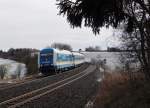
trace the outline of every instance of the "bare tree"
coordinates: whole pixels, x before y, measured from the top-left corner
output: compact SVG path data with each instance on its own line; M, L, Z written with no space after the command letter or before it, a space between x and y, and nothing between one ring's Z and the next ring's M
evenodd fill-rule
M22 65L20 64L18 64L17 67L16 72L17 78L20 78L21 73L22 69Z
M67 50L72 51L72 47L70 45L62 43L54 43L50 46L53 48L57 48L61 50Z
M7 68L6 65L0 65L0 75L1 79L5 79L4 78L7 72Z

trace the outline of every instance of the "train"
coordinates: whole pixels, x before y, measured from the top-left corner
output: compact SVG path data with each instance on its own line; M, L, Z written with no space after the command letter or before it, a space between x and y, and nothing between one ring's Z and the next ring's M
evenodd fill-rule
M42 74L47 75L53 74L57 72L61 72L63 71L72 69L82 65L83 63L84 65L85 59L85 58L84 54L82 54L78 52L74 52L65 50L61 50L53 48L45 48L41 50L38 55L39 55L38 58L38 66L39 70Z

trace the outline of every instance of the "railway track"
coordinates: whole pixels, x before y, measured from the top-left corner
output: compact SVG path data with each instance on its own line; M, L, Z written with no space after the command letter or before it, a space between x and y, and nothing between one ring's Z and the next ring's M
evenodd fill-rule
M58 89L75 81L87 75L92 72L96 69L94 66L89 66L87 69L82 72L76 74L67 78L61 80L54 83L38 89L34 90L19 96L13 98L0 103L0 108L2 107L3 108L12 108L21 107L21 105L23 105L31 101L39 98Z
M0 90L8 89L12 87L18 86L22 84L29 83L32 81L42 78L47 77L45 76L38 76L37 74L37 76L24 79L24 80L17 81L17 79L15 83L8 84L4 85L6 84L2 85L0 85Z
M16 85L12 87L7 88L3 90L0 90L0 103L4 101L8 100L14 97L17 97L28 92L41 88L54 83L58 81L62 80L76 74L81 72L87 68L88 68L89 64L86 64L78 68L72 69L74 70L67 71L63 73L54 75L53 76L49 76L44 78L42 78L32 81L22 84Z
M28 78L22 81L20 81L16 83L12 84L2 85L0 87L0 91L3 90L7 89L11 89L11 88L19 86L25 84L38 81L46 78L50 78L56 76L58 76L58 74L54 74L56 75L46 76L38 76L38 75L31 78ZM78 67L80 68L85 67L88 65L86 64L84 66ZM75 68L74 70L76 70ZM81 68L81 70L82 70L82 69ZM64 71L64 73L65 73L65 72Z

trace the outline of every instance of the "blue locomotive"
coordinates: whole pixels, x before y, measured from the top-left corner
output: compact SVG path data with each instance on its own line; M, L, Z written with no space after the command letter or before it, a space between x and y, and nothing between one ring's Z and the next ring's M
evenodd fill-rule
M38 59L38 65L40 72L46 75L49 74L53 74L51 73L56 72L64 70L68 70L76 67L84 63L84 55L80 53L76 52L72 52L65 50L60 50L52 48L44 48L46 49L42 49L39 54Z

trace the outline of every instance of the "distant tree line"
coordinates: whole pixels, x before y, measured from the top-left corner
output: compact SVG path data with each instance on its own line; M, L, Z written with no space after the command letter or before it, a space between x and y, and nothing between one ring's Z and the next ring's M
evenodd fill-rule
M51 48L56 48L62 50L67 50L72 51L72 47L68 44L60 43L53 43L52 45L51 43Z
M101 51L101 50L99 46L95 46L95 47L90 46L86 48L85 47L85 51L93 52L100 51Z
M124 50L119 49L121 48L113 47L107 47L107 51L110 52L120 52Z
M21 48L13 49L15 48L11 48L7 51L2 51L1 49L0 53L0 57L10 59L17 60L19 57L19 59L25 56L31 55L32 52L36 52L39 50L35 49L25 48Z
M98 46L94 46L96 47L88 46L90 47L85 48L85 51L94 52L103 52L103 51L107 52L105 51L110 52L127 52L127 50L121 50L120 48L116 47L107 47L107 50L100 50L102 49Z

